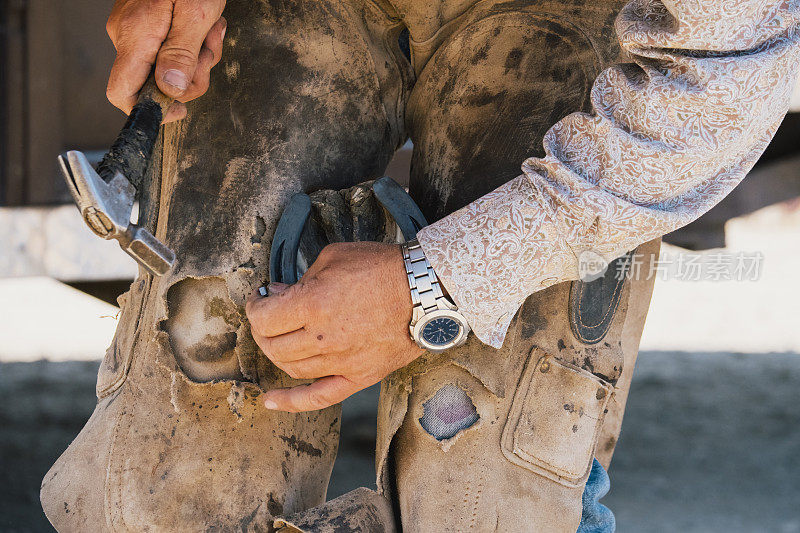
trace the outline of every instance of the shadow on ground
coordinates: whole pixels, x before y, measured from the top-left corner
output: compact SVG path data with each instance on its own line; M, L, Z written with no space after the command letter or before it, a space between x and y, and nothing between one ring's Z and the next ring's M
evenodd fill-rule
M800 471L800 356L796 354L756 354L643 352L633 383L625 426L611 470L612 491L604 501L616 512L619 532L731 532L772 531L782 533L800 532L800 484L796 481ZM0 363L0 530L7 532L50 531L38 503L38 488L42 476L83 425L93 408L96 362ZM374 486L373 457L377 387L372 387L345 402L341 451L335 467L329 497L334 497L361 485Z

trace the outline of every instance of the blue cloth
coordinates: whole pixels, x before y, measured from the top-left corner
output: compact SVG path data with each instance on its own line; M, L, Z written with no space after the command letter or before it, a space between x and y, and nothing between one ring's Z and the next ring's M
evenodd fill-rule
M613 533L615 529L615 517L610 509L599 503L600 499L607 494L610 488L610 482L608 474L595 458L592 467L582 498L582 518L576 533Z

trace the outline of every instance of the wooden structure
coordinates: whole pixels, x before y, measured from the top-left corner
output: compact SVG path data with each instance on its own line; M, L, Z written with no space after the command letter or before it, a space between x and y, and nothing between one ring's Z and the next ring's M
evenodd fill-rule
M106 150L126 118L105 100L105 89L108 72L114 56L114 48L105 33L105 22L112 5L112 0L0 0L0 206L47 205L68 202L70 198L57 173L56 156L65 149L74 148L92 152Z

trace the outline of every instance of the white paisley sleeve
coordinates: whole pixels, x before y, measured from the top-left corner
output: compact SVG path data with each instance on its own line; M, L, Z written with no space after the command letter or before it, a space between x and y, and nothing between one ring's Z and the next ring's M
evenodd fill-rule
M530 158L522 164L522 175L423 230L417 236L431 264L479 338L490 346L501 347L510 321L523 301L532 293L556 283L578 278L578 256L590 251L610 261L641 244L691 222L716 204L740 182L766 147L786 112L800 63L800 0L634 0L623 9L616 22L617 37L634 62L603 70L592 88L593 113L573 113L555 124L544 137L545 158Z

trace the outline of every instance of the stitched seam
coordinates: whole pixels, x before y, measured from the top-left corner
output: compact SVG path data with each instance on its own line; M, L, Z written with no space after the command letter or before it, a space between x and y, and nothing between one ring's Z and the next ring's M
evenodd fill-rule
M603 317L598 324L592 325L585 324L582 319L582 298L586 283L582 284L579 289L577 306L578 308L577 318L573 313L569 312L571 324L574 326L574 331L579 340L585 343L595 343L602 339L604 334L596 338L588 338L581 332L580 328L593 329L603 326L606 331L610 326L610 322L604 323L612 309L615 313L619 306L619 295L622 285L624 284L625 278L617 281L617 283L612 294L612 305L610 305ZM580 325L576 322L580 319Z
M124 368L113 382L97 392L98 400L106 397L118 389L127 378L133 361L134 355L133 351L137 344L140 333L141 318L145 303L150 291L150 283L147 283L147 287L141 290L141 295L136 323L133 329L133 337L130 348L127 355ZM118 343L115 339L114 346L115 352L118 352Z
M403 18L398 15L394 15L390 13L387 9L374 0L366 0L366 3L372 7L385 17L392 22L401 22Z
M457 30L434 53L429 59L427 65L434 61L434 56L441 54L452 45L452 40L470 28L497 17L509 17L513 15L527 16L539 21L548 21L559 25L567 31L562 33L547 28L532 26L521 23L503 25L504 28L519 28L537 31L549 35L555 35L562 39L576 52L579 48L579 41L575 40L568 32L574 32L581 36L589 45L593 45L587 34L580 28L566 21L558 19L555 15L548 13L533 13L525 11L510 11L493 14L478 19ZM487 132L473 150L473 156L486 141ZM478 38L489 33L495 28L492 27L475 34L474 38ZM599 73L599 58L595 52L597 62L593 65L595 71ZM589 86L584 99L588 96L591 90Z
M386 108L386 100L383 96L383 85L379 76L375 59L370 44L363 35L359 35L360 41L366 46L367 52L371 66L371 76L380 96L382 114L387 124L392 124L390 114ZM386 33L391 30L387 27L382 33L380 40L385 50L386 42ZM349 12L348 13L354 16L353 13L348 10L347 6L342 7ZM396 64L397 58L393 56L395 55L390 53L391 57L395 60Z
M403 141L408 138L407 129L405 125L406 105L405 105L416 78L413 66L413 62L404 56L399 57L396 49L391 46L391 40L386 37L392 34L399 27L407 28L403 23L402 16L395 16L391 14L374 0L366 0L369 4L389 21L393 25L383 28L380 37L381 46L388 56L393 59L397 74L400 80L400 86L395 103L395 111L396 125L399 129L398 136ZM381 93L382 85L379 77L375 71L376 82ZM388 122L389 120L385 102L382 97L382 106ZM376 66L372 52L369 53L374 70ZM409 69L404 68L404 63L410 65ZM410 75L410 79L406 79L407 74ZM395 146L395 151L400 146Z
M602 339L610 326L611 320L604 322L609 313L613 310L615 314L619 304L619 282L612 295L612 299L614 303L610 305L605 315L599 324L592 326L585 325L582 321L579 325L575 321L575 317L570 316L570 320L575 326L574 330L579 340L587 344L590 344L598 342ZM587 329L594 329L603 326L603 330L599 336L590 338L584 335L580 328L584 327ZM578 308L577 319L580 320L581 311L582 309L581 299L584 286L580 288L581 293L578 300Z
M581 326L588 329L593 329L602 326L609 314L617 309L618 305L617 295L618 295L620 287L624 280L617 281L617 283L612 294L612 305L609 306L604 315L598 323L594 325L589 325L581 320ZM581 292L578 301L578 310L580 314L582 310L582 298L586 283L584 283L580 290Z
M104 505L106 522L112 532L117 531L116 523L119 518L124 525L124 517L117 517L113 514L109 500L110 492L108 485L111 475L112 463L116 455L114 451L122 421L127 413L124 408L117 418L109 445L108 454L109 454L106 466L106 476L104 482ZM122 490L121 483L116 483L116 502L121 501L121 492ZM121 390L118 394L122 394Z
M602 60L589 36L583 29L554 13L546 12L533 12L527 9L520 10L510 10L497 13L492 13L472 21L465 25L454 29L432 53L416 77L421 77L423 73L433 61L452 45L457 36L463 33L470 28L492 18L515 15L520 16L528 15L536 19L548 21L559 25L580 35L591 45L595 58L596 76L602 71ZM434 37L445 28L459 19L468 17L481 2L477 2L472 8L438 30ZM529 28L529 26L520 23L506 27L523 28ZM433 39L432 37L423 41L414 41L410 36L410 40L417 44L427 43ZM476 35L478 36L489 33L490 29ZM536 28L545 31L549 31L544 28ZM558 34L567 40L566 36ZM413 92L418 95L418 90ZM573 41L569 41L572 46Z

